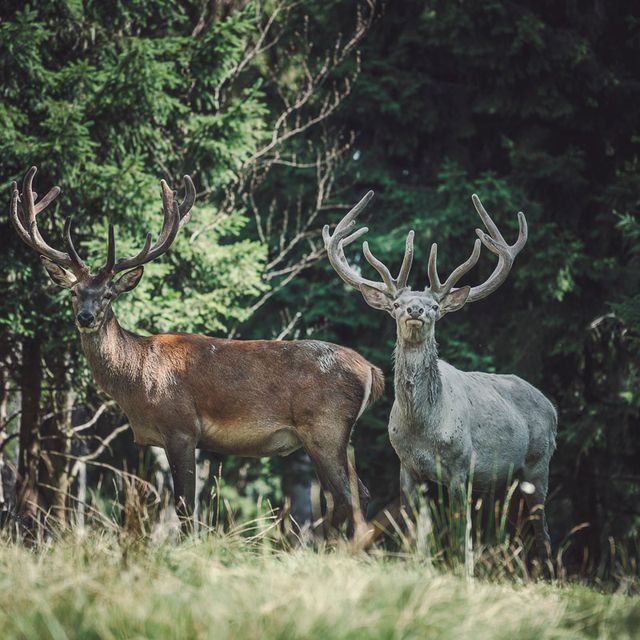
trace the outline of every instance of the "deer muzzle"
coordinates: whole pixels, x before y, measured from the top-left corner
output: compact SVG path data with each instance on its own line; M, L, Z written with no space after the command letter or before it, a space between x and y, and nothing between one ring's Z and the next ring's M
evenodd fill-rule
M80 327L87 328L91 327L95 321L95 316L90 312L86 310L82 310L77 316L77 321Z

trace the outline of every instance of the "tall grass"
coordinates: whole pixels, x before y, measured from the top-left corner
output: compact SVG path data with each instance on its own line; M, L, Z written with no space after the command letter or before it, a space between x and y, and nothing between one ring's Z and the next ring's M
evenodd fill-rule
M611 548L622 570L620 579L603 587L571 579L562 566L562 548L556 559L560 570L551 584L536 580L536 569L528 559L531 542L521 521L509 525L508 508L516 486L510 486L503 504L486 497L474 498L468 486L453 496L438 495L436 501L420 501L413 515L390 520L389 535L383 541L367 545L337 533L325 540L322 523L299 532L265 501L257 501L254 519L237 519L219 480L213 487L209 506L202 511L198 534L180 541L169 500L132 475L121 475L113 503L85 505L84 527L48 527L48 533L26 543L10 527L0 534L0 638L217 638L475 638L640 638L640 603L636 563L628 550Z
M50 539L35 550L7 540L0 547L0 626L2 639L27 638L217 638L462 638L486 639L515 638L637 638L640 621L640 600L620 592L601 593L584 585L477 581L471 584L462 577L433 568L424 558L410 555L357 551L345 541L287 550L281 548L269 518L225 532L211 530L179 544L136 542L110 532L69 532L61 539Z
M473 577L527 581L536 578L542 571L533 547L533 537L528 515L522 504L514 499L519 482L514 482L508 486L502 501L497 499L494 494L474 497L471 480L466 486L452 487L446 495L441 484L437 485L435 498L428 499L423 491L418 491L416 503L408 515L405 510L397 517L390 516L386 532L400 549L426 558L436 568L463 574L469 579Z

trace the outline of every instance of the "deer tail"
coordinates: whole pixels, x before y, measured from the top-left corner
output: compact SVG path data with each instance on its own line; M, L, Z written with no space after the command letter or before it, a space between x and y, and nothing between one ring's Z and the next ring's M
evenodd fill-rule
M370 405L380 398L384 390L384 377L381 369L375 366L371 366L371 372L372 378L371 389L370 394L368 400L368 405Z

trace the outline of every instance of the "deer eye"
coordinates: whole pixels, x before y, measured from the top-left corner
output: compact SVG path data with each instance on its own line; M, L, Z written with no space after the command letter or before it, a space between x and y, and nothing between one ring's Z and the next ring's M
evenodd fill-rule
M431 305L433 310L438 310L439 308L439 304L435 303Z
M400 306L401 305L397 302L395 302L393 306L394 306L395 309L398 309Z

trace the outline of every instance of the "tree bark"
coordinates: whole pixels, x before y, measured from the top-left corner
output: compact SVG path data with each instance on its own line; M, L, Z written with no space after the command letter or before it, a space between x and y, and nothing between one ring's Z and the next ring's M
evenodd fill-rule
M4 456L3 445L7 436L6 432L7 416L7 401L8 397L7 390L6 377L4 368L0 363L0 525L3 518L2 514L6 511L8 507L4 485L3 475L4 465Z
M48 366L54 372L53 389L51 393L52 407L52 416L41 424L41 447L38 476L42 506L47 515L47 519L58 527L65 527L68 521L68 498L71 482L70 474L73 432L72 423L72 414L76 396L71 386L66 358L60 361L57 357L55 362ZM56 364L58 369L52 369Z
M40 336L25 338L22 343L22 354L20 388L21 392L21 406L19 448L18 469L16 487L16 512L24 521L26 526L31 529L37 525L40 502L39 496L37 472L40 455L39 420L39 407L42 381L41 342Z

